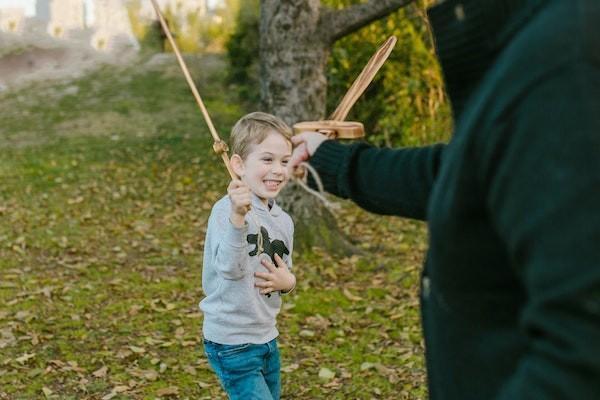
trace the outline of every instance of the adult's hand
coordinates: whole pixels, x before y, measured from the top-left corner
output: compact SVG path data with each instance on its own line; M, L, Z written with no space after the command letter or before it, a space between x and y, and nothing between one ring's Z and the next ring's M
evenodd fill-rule
M291 138L294 148L292 155L288 163L288 167L292 172L296 166L310 158L315 153L317 149L324 141L329 140L326 136L320 133L312 132L302 132L301 134L295 135Z

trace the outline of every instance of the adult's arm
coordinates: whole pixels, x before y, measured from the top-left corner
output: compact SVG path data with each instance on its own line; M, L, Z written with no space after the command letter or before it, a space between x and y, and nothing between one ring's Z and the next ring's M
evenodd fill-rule
M482 170L489 183L489 208L491 217L500 236L507 244L513 265L527 292L528 300L520 316L520 328L529 338L528 352L518 363L511 378L502 389L498 399L585 399L598 398L600 390L600 67L583 62L555 73L536 88L528 92L509 118L510 131L504 131L495 147L493 160L499 161Z
M330 140L322 143L310 159L310 165L316 169L323 183L325 190L339 197L351 199L361 207L376 214L393 215L425 220L429 197L438 171L445 145L441 144L423 147L395 149L374 147L365 143L346 145Z

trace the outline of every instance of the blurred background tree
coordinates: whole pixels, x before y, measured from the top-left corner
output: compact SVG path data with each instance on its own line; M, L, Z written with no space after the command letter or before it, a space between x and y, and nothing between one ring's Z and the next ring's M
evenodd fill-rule
M259 76L259 0L246 0L239 8L235 22L233 32L226 42L226 46L228 63L228 82L234 85L238 93L238 96L243 105L249 110L257 107L260 101Z
M180 50L185 53L225 53L225 46L228 39L234 32L240 5L240 0L221 0L213 5L206 14L187 12L177 6L167 5L161 9ZM169 44L165 42L165 37L157 21L143 17L141 0L130 0L127 4L127 8L132 27L133 33L139 41L143 52L152 53L172 50Z

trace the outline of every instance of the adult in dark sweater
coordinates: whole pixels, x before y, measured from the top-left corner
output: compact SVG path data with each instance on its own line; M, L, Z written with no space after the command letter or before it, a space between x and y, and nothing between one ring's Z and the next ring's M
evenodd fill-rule
M296 148L291 165L309 157L329 192L352 200L371 212L427 220L430 242L421 284L421 302L430 395L432 399L600 399L600 0L448 0L428 10L455 120L454 134L449 143L418 148L382 149L363 144L343 145L314 134L303 133L295 138Z

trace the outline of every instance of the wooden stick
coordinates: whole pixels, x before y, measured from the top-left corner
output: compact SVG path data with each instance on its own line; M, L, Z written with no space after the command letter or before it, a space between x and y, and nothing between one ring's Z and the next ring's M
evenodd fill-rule
M389 56L395 45L397 40L395 36L391 36L386 41L376 52L371 58L352 85L335 110L328 119L331 120L341 121L345 120L351 108L367 88L376 74Z
M174 40L166 22L160 11L159 7L155 0L151 0L162 27L176 55L178 61L190 88L207 124L214 141L213 146L213 150L218 154L220 154L229 174L232 179L240 179L232 170L227 152L228 150L226 143L221 140L217 132L207 111L185 63ZM250 206L247 214L254 223L259 228L257 240L258 252L263 253L263 240L260 228L261 226L257 217L252 214Z
M227 151L227 146L220 138L214 126L205 106L195 85L187 67L182 57L174 39L164 18L156 1L157 0L151 0L151 1L159 19L161 25L175 53L177 59L186 79L188 84L201 111L207 124L214 141L213 148L218 155L219 153L232 179L238 179L238 178L231 168Z

